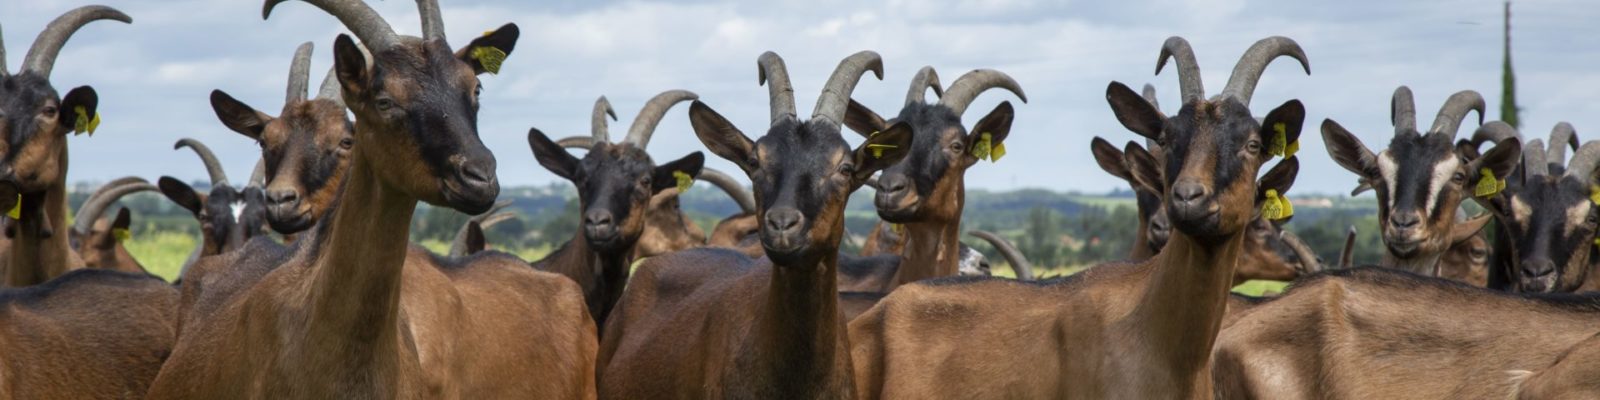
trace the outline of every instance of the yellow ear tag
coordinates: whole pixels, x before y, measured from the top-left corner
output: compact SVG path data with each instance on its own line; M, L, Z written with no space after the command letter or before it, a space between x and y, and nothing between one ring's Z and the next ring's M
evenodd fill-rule
M881 158L882 154L885 149L893 149L898 147L894 145L880 144L868 144L867 147L872 153L874 158Z
M1495 195L1505 188L1505 182L1496 178L1491 169L1485 167L1480 170L1481 179L1475 185L1474 192L1474 196L1486 198Z
M676 185L680 195L688 190L692 186L694 178L688 174L682 171L673 171L673 175L676 180Z
M1600 205L1600 185L1596 185L1590 184L1590 194L1589 198L1591 202L1597 205Z
M498 74L504 61L508 54L497 48L490 46L480 46L473 49L472 54L473 59L477 60L484 69L486 71L492 74Z
M1281 220L1292 216L1294 212L1292 204L1289 202L1286 196L1280 196L1278 192L1274 189L1268 189L1265 194L1265 198L1262 207L1262 216L1270 220Z
M8 216L13 219L20 220L20 212L22 200L22 196L18 193L16 201L14 205L7 213Z
M118 242L124 242L131 239L131 233L129 229L123 228L112 229L112 234Z
M992 134L985 132L980 135L980 139L975 143L971 151L976 158L980 160L985 160L990 158L993 149L991 144L992 142Z
M100 123L100 115L97 113L91 117L87 113L85 107L81 106L76 106L74 110L76 114L73 131L75 136L87 132L92 136Z
M1269 153L1276 156L1288 157L1292 156L1298 151L1299 145L1297 140L1293 142L1289 142L1287 138L1286 127L1285 123L1275 123L1273 126L1274 135L1271 140L1269 148Z
M900 224L890 224L890 227L893 232L897 234L903 233L904 229L904 225Z

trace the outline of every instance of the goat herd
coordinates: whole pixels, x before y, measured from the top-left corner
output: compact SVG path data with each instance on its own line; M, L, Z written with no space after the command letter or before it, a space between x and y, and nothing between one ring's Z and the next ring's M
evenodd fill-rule
M215 90L209 99L223 125L261 144L261 161L247 184L233 185L202 143L184 140L207 164L213 187L203 194L173 178L115 180L86 202L67 227L67 134L96 132L97 91L84 85L60 95L48 78L61 48L77 28L96 20L132 21L110 6L72 9L46 26L15 73L0 67L0 207L8 209L0 300L0 399L408 398L424 399L711 398L1288 398L1570 399L1600 396L1600 297L1565 293L1600 287L1595 265L1600 141L1581 145L1570 125L1558 126L1547 145L1497 121L1481 125L1469 140L1454 140L1467 113L1485 111L1482 96L1467 90L1447 98L1430 128L1419 132L1411 92L1400 86L1388 106L1396 133L1387 149L1375 154L1332 119L1321 123L1329 154L1379 197L1385 266L1323 269L1307 246L1279 227L1293 212L1286 196L1296 176L1305 106L1293 99L1258 117L1248 107L1257 82L1270 61L1287 55L1310 74L1308 56L1290 38L1269 37L1248 48L1219 95L1206 96L1191 46L1174 36L1161 47L1156 71L1175 61L1183 104L1170 116L1159 108L1148 84L1143 94L1112 81L1105 96L1117 121L1146 140L1119 147L1096 137L1090 147L1102 168L1130 183L1139 195L1139 239L1130 258L1065 277L1034 281L1011 245L979 231L1018 266L1020 280L959 276L970 256L959 240L966 168L1001 156L1016 111L1005 101L967 127L961 121L973 99L989 89L1004 89L1025 102L1023 87L1002 72L976 69L944 87L931 66L917 71L899 114L887 119L849 97L863 74L884 75L880 56L865 50L842 60L818 96L812 116L800 119L785 62L771 51L758 57L757 78L768 90L771 118L755 140L689 91L667 91L647 102L620 143L610 139L606 120L617 116L603 96L594 107L591 136L555 140L532 128L527 140L540 165L575 184L582 206L580 233L548 257L532 263L485 248L482 226L500 219L495 155L480 142L476 124L480 73L496 73L516 46L519 28L511 23L449 49L436 0L418 0L424 37L401 36L361 0L305 0L335 17L360 41L340 34L333 43L335 62L316 95L308 98L310 43L294 55L285 104L276 117ZM204 239L175 285L150 277L120 245L130 223L125 209L105 223L98 218L123 194L157 190L195 214ZM753 184L753 193L704 164L700 151L658 165L644 151L658 123L673 105L687 101L692 129L710 152L740 166ZM475 215L449 255L436 255L407 242L418 200ZM709 239L677 210L677 195L698 179L718 185L746 210L719 223ZM862 256L839 254L846 199L869 182L882 220ZM1260 278L1296 281L1287 292L1266 299L1231 295L1235 282ZM1457 210L1469 198L1488 212L1463 220ZM1431 276L1469 276L1484 269L1474 286ZM845 126L864 138L854 149L842 137ZM1270 250L1280 240L1295 251L1287 259ZM264 18L285 0L266 0ZM1479 233L1493 220L1493 243Z

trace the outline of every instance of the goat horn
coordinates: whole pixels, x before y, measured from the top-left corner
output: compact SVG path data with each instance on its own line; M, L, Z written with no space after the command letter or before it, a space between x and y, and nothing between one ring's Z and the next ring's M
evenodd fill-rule
M482 229L488 229L484 221L495 216L497 211L511 204L512 200L503 200L495 203L487 212L471 217L467 223L463 223L454 237L448 254L452 256L458 257L466 255L469 226L474 222L478 223Z
M1547 161L1551 163L1564 164L1566 156L1567 146L1570 146L1573 151L1579 149L1580 143L1573 126L1567 122L1560 122L1553 128L1549 139L1547 153Z
M930 88L934 91L936 96L942 98L944 91L940 82L940 79L932 66L924 66L914 75L907 93L905 104L908 105L919 102L925 102L925 93Z
M436 40L445 41L446 39L441 11L439 6L437 0L417 0L418 8L421 19L423 34L423 38L427 40Z
M1348 269L1352 267L1353 263L1353 256L1354 248L1357 236L1357 228L1352 224L1348 229L1343 249L1342 248L1338 266L1341 269Z
M114 187L109 184L97 191L95 195L81 206L74 222L73 228L75 232L81 235L89 233L95 222L103 215L105 210L124 196L134 193L159 190L156 186L142 179L135 181L129 181L119 180L112 183L121 182L123 183Z
M374 51L381 51L389 48L398 43L399 39L388 23L375 11L360 0L302 0L339 19L362 43L365 47ZM262 12L263 20L268 19L274 7L288 0L265 0Z
M1416 127L1415 103L1412 92L1408 87L1403 85L1396 88L1392 96L1391 103L1391 115L1392 123L1397 135L1405 131L1415 131Z
M1282 56L1289 56L1300 62L1306 74L1310 75L1309 62L1303 50L1294 40L1280 36L1273 36L1261 40L1252 45L1240 59L1221 94L1222 97L1232 97L1244 105L1248 106L1256 86L1266 67L1275 59Z
M342 90L334 69L330 68L322 81L316 99L325 99L333 102L341 108L346 108L342 94Z
M1152 105L1153 108L1159 110L1160 108L1155 87L1147 82L1143 87L1141 93L1143 98Z
M1525 177L1529 178L1534 177L1547 175L1549 172L1545 146L1541 139L1533 139L1523 144L1523 148L1522 160Z
M4 77L9 75L6 62L7 63L5 47L4 43L3 32L0 32L0 77Z
M1478 92L1470 90L1463 90L1450 96L1445 104L1441 106L1440 110L1429 133L1443 133L1454 137L1459 130L1459 126L1466 116L1468 111L1476 111L1479 117L1478 121L1481 127L1483 123L1483 114L1486 107L1484 99Z
M786 117L795 118L796 112L793 88L783 60L780 56L771 51L766 51L758 59L758 83L767 85L769 89L770 117L774 124Z
M875 190L879 190L878 187L878 176L875 175L868 178L864 183L867 187L871 187Z
M1198 63L1190 45L1184 38L1177 36L1171 36L1164 43L1159 56L1155 74L1158 76L1170 57L1176 57L1181 96L1184 103L1202 100L1205 96Z
M564 148L579 148L587 150L592 148L594 143L594 138L577 136L563 138L558 140L556 143Z
M292 60L288 81L286 97L286 104L305 101L309 85L309 73L310 59L313 48L313 42L305 42L298 47Z
M143 182L147 182L145 179L134 176L128 176L113 180L104 184L86 198L84 203L72 215L83 215L85 210L83 206L92 201L108 189L119 186L124 185Z
M941 103L952 110L958 116L963 115L966 109L976 97L983 92L993 88L1002 88L1010 91L1026 104L1027 98L1023 90L1017 82L1008 75L1000 71L989 69L979 69L968 72L954 81L941 99Z
M748 213L752 213L756 211L753 195L741 184L730 176L724 173L708 167L706 167L701 170L698 180L708 182L718 187L730 196L740 207L743 212Z
M265 180L266 170L264 158L259 158L257 162L253 168L251 176L247 184L248 186L261 187L267 186Z
M1034 279L1033 266L1022 254L1017 248L1008 241L991 232L979 230L968 231L968 234L986 241L992 245L1008 262L1012 267L1016 274L1018 280L1026 281L1030 281Z
M1582 145L1574 154L1571 160L1568 161L1568 167L1565 172L1565 176L1572 176L1580 179L1584 182L1591 182L1594 171L1597 163L1600 163L1600 141L1592 141Z
M1285 243L1296 255L1300 260L1300 264L1299 273L1303 275L1323 270L1314 251L1311 250L1310 246L1290 230L1281 229L1279 236Z
M602 95L594 103L591 119L591 136L593 141L604 142L609 143L609 125L605 117L610 116L611 120L617 120L617 116L608 99Z
M1492 121L1482 125L1476 129L1469 143L1475 148L1486 142L1499 143L1508 139L1521 139L1520 134L1515 128L1504 122L1500 121Z
M195 139L189 138L182 138L174 145L174 151L185 147L189 147L200 157L209 175L211 186L229 185L228 179L218 159L212 151L202 143Z
M111 7L95 5L77 8L62 15L49 23L44 31L40 33L25 57L21 71L34 73L45 78L49 78L57 57L68 39L79 29L90 22L98 20L114 20L131 24L131 17Z
M646 148L656 128L669 109L680 102L697 100L699 96L692 92L684 90L669 90L656 95L645 104L633 121L624 142L631 143L641 149Z
M828 80L819 96L811 119L825 118L827 123L836 128L842 124L850 97L860 78L868 71L872 71L880 81L883 77L883 66L881 56L874 51L860 51L842 60ZM951 90L946 92L942 102L949 101L953 92L961 85L959 78L957 83L953 84ZM965 109L965 102L960 102L960 107Z

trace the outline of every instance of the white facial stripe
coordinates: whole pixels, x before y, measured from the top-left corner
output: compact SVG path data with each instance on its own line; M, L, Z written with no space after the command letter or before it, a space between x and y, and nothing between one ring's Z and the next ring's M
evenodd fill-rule
M1530 207L1519 198L1515 197L1511 197L1511 207L1514 220L1521 221L1527 221L1531 216L1532 211Z
M1578 203L1570 207L1566 211L1567 222L1564 226L1564 236L1570 236L1580 223L1586 220L1591 209L1591 205L1589 201L1585 200Z
M1425 216L1432 217L1436 205L1437 199L1445 184L1449 182L1460 166L1460 159L1451 154L1444 160L1435 163L1433 172L1430 179L1428 196L1425 205Z
M239 221L246 206L245 202L241 201L236 201L230 204L230 208L235 222Z
M1392 154L1386 149L1377 157L1379 170L1389 194L1389 204L1386 204L1390 210L1395 209L1395 199L1398 165L1393 158Z

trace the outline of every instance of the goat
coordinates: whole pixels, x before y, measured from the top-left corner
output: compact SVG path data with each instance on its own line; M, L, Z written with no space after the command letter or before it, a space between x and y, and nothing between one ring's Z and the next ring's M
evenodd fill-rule
M752 259L730 249L696 248L650 258L639 267L607 325L601 348L600 390L602 398L850 398L853 390L848 350L835 287L845 204L850 193L859 188L872 174L903 159L912 141L909 125L899 122L851 150L840 133L849 98L859 78L869 70L882 77L882 61L875 52L861 51L841 61L824 87L810 120L797 119L792 87L782 58L768 51L758 59L760 81L769 87L771 124L766 135L754 141L706 104L697 101L690 106L690 122L697 135L711 152L738 165L752 179L764 258Z
M371 52L371 62L350 36L341 34L334 42L335 71L344 101L355 114L354 139L349 169L336 202L351 207L333 207L308 234L280 252L267 240L250 241L243 249L200 261L223 263L231 271L269 270L252 284L187 320L175 347L151 389L149 398L287 397L298 398L593 398L595 331L577 286L559 275L535 271L515 257L491 251L462 260L435 259L436 267L417 264L430 256L408 246L409 225L418 200L476 215L491 207L499 191L493 154L481 143L475 124L480 73L495 72L513 49L520 30L513 24L503 25L453 52L448 46L436 2L419 0L423 38L399 37L377 13L358 0L314 0L308 2L340 19ZM263 14L265 18L281 0L268 0Z
M1329 155L1342 167L1358 175L1362 182L1376 190L1379 204L1378 217L1385 249L1381 265L1421 274L1437 276L1441 267L1438 262L1448 248L1471 237L1490 220L1487 214L1457 223L1455 211L1463 200L1473 195L1475 183L1483 179L1496 180L1507 176L1516 163L1521 143L1513 141L1499 144L1485 157L1469 161L1459 156L1452 141L1468 111L1477 111L1481 123L1485 102L1478 93L1470 90L1454 93L1442 106L1431 128L1424 134L1417 131L1415 110L1410 89L1402 85L1395 90L1391 102L1391 119L1396 131L1387 149L1375 154L1350 132L1331 119L1323 121L1322 133Z
M644 150L660 120L674 104L699 98L693 92L673 90L657 94L643 107L634 121L625 140L619 143L611 143L604 123L592 127L592 148L582 159L576 158L538 129L529 129L528 142L541 166L576 185L579 197L581 224L576 236L543 259L532 263L536 269L558 273L574 280L582 289L592 317L601 328L627 283L636 245L644 230L649 204L652 197L667 189L680 187L680 181L689 181L701 173L705 157L699 152L691 153L682 158L657 166Z
M261 190L261 176L252 176L248 184L236 189L232 186L216 157L207 146L195 139L183 138L175 144L174 149L190 148L200 156L208 172L211 188L207 193L202 193L178 179L168 176L160 177L157 186L167 198L190 212L200 224L201 241L184 265L184 271L200 257L211 256L241 248L250 238L264 234L265 212L264 197Z
M126 195L140 192L157 191L157 187L138 177L125 177L105 184L86 199L74 214L75 218L72 229L68 231L70 242L86 268L107 269L138 274L148 274L147 269L129 254L123 243L130 231L131 217L128 208L122 208L108 221L101 219L107 209Z
M1564 292L1600 289L1600 277L1590 271L1599 260L1593 257L1600 220L1600 207L1594 200L1600 192L1595 186L1600 160L1600 141L1580 145L1571 124L1561 123L1552 131L1548 150L1540 139L1529 140L1522 147L1521 162L1503 178L1505 190L1474 198L1498 220L1488 276L1488 288L1526 292ZM1520 141L1520 134L1511 126L1502 122L1490 122L1478 130L1472 140L1458 143L1459 152L1468 159L1477 160L1489 159L1495 155L1493 150L1478 157L1476 147L1486 141L1497 143L1496 148ZM1570 161L1564 160L1567 145L1577 150Z
M1255 203L1274 201L1291 186L1299 161L1289 156L1257 180L1261 166L1297 141L1305 111L1299 100L1289 100L1258 122L1247 109L1256 81L1273 58L1291 56L1310 72L1301 48L1288 38L1272 37L1257 42L1242 57L1222 94L1206 101L1189 45L1176 36L1164 44L1158 66L1177 52L1184 104L1177 116L1166 118L1135 91L1116 81L1107 86L1106 98L1118 120L1128 129L1160 143L1166 152L1162 186L1174 231L1161 253L1141 263L1108 263L1062 279L1033 284L982 278L949 278L904 285L849 325L849 339L860 395L867 398L1204 398L1211 394L1208 355L1222 317L1248 225L1255 218ZM969 345L971 328L977 326L1007 332L1005 341L978 346ZM1063 345L1061 352L1039 352L1040 345Z
M50 22L36 39L16 74L9 73L3 65L3 50L0 50L0 97L6 100L0 107L0 122L9 144L0 153L0 186L9 186L0 191L0 207L17 211L16 230L10 250L5 285L15 287L38 284L71 270L82 267L82 261L71 248L67 235L54 235L54 229L66 227L67 207L66 179L68 134L93 133L99 123L97 111L98 95L91 86L79 86L60 96L49 79L58 55L68 39L82 26L97 20L110 20L131 23L132 19L118 10L104 6L85 6L70 11Z

